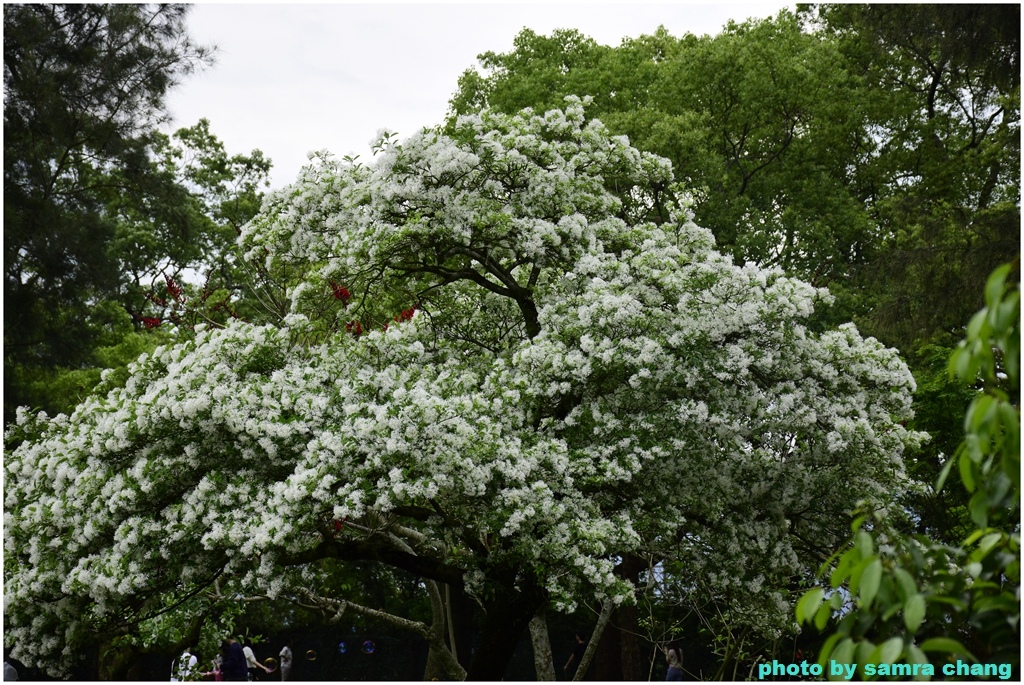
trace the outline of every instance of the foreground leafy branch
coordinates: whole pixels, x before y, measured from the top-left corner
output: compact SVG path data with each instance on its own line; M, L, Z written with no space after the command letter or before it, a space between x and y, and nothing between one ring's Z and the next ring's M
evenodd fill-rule
M854 543L822 569L829 573L827 585L809 590L796 606L797 620L824 629L835 615L841 617L820 653L819 665L831 661L852 665L864 676L901 674L929 678L933 676L997 675L1008 678L1011 669L1019 669L1020 611L1020 456L1019 423L1020 304L1019 285L1006 288L1011 265L1003 265L989 277L985 291L986 306L971 319L966 338L950 358L949 373L979 389L964 418L965 439L956 455L946 464L935 487L941 490L950 471L957 467L964 486L971 492L970 513L976 527L959 546L942 545L924 536L905 537L886 525L884 517L872 512L858 517L854 523ZM946 659L959 659L960 672Z

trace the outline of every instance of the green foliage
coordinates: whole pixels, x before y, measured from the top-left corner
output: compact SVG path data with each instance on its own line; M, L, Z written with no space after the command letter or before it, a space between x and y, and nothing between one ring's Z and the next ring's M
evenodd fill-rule
M125 284L118 251L112 251L125 220L140 221L163 242L161 256L177 261L177 250L187 243L188 222L176 212L183 192L168 175L153 167L151 156L154 134L165 115L163 101L168 90L185 76L210 61L210 50L193 43L185 31L186 5L41 5L4 5L4 272L5 422L11 420L16 406L28 404L52 409L63 400L43 380L56 369L76 370L95 365L93 352L107 331L99 303L118 300Z
M25 405L53 413L68 412L98 385L103 369L119 369L109 380L125 377L125 364L166 339L161 323L179 324L186 333L199 322L222 324L233 317L264 318L259 301L246 295L249 283L260 278L232 252L240 227L258 211L271 162L259 152L229 156L205 119L168 137L156 129L165 119L163 99L169 87L210 60L210 50L193 44L185 31L186 6L115 5L5 6L5 422L10 422L18 406ZM201 286L187 281L192 271L206 276Z
M915 525L903 531L921 533L945 544L958 544L972 531L973 525L967 507L970 496L963 488L934 488L944 465L955 455L963 441L963 417L976 391L956 378L952 378L947 371L950 356L956 347L956 341L950 336L916 348L908 354L908 362L914 370L917 387L915 394L915 415L908 425L929 434L931 438L908 460L907 470L912 482L900 498L901 503L915 513Z
M1007 290L1006 281L1012 267L1007 264L994 271L987 281L985 291L986 307L976 314L967 330L967 337L949 359L949 374L976 385L975 395L965 415L963 444L941 473L935 490L940 490L954 465L971 497L969 509L975 528L958 546L950 546L923 536L904 536L888 527L883 517L875 513L862 515L854 521L854 542L821 570L830 573L828 593L822 586L809 590L796 605L796 617L799 623L813 623L821 631L835 615L840 619L820 652L820 664L830 659L862 665L903 661L909 664L923 664L954 657L989 663L1008 663L1019 669L1020 569L1019 409L1020 309L1019 285Z
M859 287L873 292L876 306L864 316L873 333L904 349L937 333L956 331L982 304L980 297L987 273L1018 255L1020 238L1020 108L1019 103L1020 5L841 5L806 6L799 11L811 30L836 46L851 77L860 84L855 95L864 113L858 156L851 159L851 178L876 229L875 248L852 274Z
M973 399L964 419L965 440L957 456L961 478L968 492L973 494L969 507L972 519L978 528L984 529L993 521L1003 525L1013 524L1020 497L1020 447L1018 402L1020 350L1020 304L1019 287L1003 296L1011 265L1004 265L995 271L986 283L985 294L986 307L974 316L967 328L967 336L950 359L949 370L963 381L978 381L982 391Z

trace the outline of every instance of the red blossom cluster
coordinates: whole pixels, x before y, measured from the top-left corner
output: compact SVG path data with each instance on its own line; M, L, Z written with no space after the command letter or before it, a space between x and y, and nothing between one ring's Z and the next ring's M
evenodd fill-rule
M411 320L418 308L417 304L403 310L398 314L394 316L393 320L397 323ZM345 324L345 330L350 333L355 337L359 337L363 332L363 328L360 320L352 320ZM341 299L337 294L339 290L345 294L346 301L348 297L348 291L332 282L332 287L335 291L335 299ZM390 323L384 323L382 327L382 331L387 331Z
M331 280L330 284L333 296L335 300L341 300L344 305L346 305L351 297L350 292L344 287Z
M158 317L152 317L144 316L139 319L144 325L146 329L152 329L158 327L162 324L162 319Z
M171 277L165 275L166 286L168 294L176 301L180 303L184 303L186 299L183 295L183 288Z
M151 292L147 292L145 295L146 298L161 307L166 307L167 305L166 300L157 296Z

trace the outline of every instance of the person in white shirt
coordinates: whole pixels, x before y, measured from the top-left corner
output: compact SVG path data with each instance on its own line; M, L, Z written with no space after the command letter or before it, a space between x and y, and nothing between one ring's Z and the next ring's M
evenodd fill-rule
M172 674L169 682L184 682L188 680L198 662L198 657L190 652L187 648L179 658L175 664L172 664Z
M258 671L261 670L266 674L270 673L269 669L257 660L252 649L252 641L247 639L244 645L243 652L245 656L247 666L251 680L260 680Z

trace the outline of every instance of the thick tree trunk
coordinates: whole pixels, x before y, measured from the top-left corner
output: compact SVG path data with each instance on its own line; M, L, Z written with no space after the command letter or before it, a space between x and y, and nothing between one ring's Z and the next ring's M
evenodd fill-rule
M502 679L517 645L540 606L546 601L546 593L530 580L521 581L519 589L514 588L511 582L493 586L494 594L486 606L486 614L480 640L467 673L467 681L489 681Z
M622 678L627 681L647 680L647 669L640 642L638 620L638 610L636 606L621 606L617 613L618 623L617 627L620 637Z
M545 607L542 605L530 622L529 626L533 650L537 681L553 681L557 679L554 667L550 640L547 627Z
M639 611L636 605L625 605L619 607L616 613L616 627L620 637L622 679L629 681L647 680L647 669L641 643L639 625ZM625 554L617 572L620 576L633 583L635 587L639 586L640 574L648 567L645 560L630 554Z
M478 608L474 600L470 597L460 588L453 587L450 596L450 613L452 617L458 659L463 668L468 670L470 665L474 649L474 639L477 632L478 619L476 615Z
M603 632L594 658L592 670L594 679L607 682L624 680L621 659L622 649L620 637L620 633L613 620ZM614 619L616 611L612 613Z

